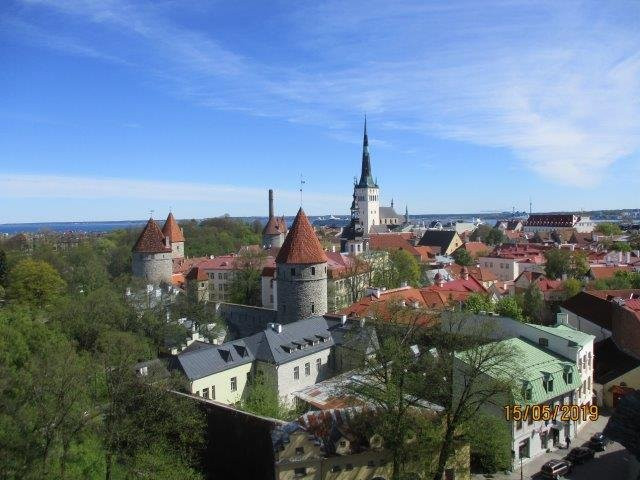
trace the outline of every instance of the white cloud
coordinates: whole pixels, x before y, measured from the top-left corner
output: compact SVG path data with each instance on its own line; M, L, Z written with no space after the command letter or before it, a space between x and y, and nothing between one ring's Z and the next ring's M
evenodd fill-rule
M640 33L633 21L640 11L638 3L626 4L627 14L615 5L594 2L588 9L582 3L513 1L461 2L449 5L434 5L416 1L366 3L334 1L298 6L283 21L290 38L303 53L289 62L269 63L226 47L216 38L215 28L205 33L174 24L165 4L112 1L28 0L30 7L45 6L102 27L110 35L127 37L133 47L124 61L148 72L160 85L199 104L221 109L231 109L326 127L332 138L345 138L345 119L367 112L380 119L378 130L407 130L481 145L508 148L529 169L557 183L578 186L596 184L615 161L638 151L640 144ZM25 28L23 33L50 41L52 47L74 54L120 60L106 45L104 53L56 32L34 33ZM383 146L389 143L384 139L371 138Z
M190 182L139 180L103 177L102 178L55 175L37 175L0 173L0 198L11 199L43 198L52 199L141 199L165 203L196 202L214 204L223 211L245 211L245 206L253 207L258 204L266 204L267 189L218 184L211 184ZM348 201L348 196L337 196L305 191L303 201L304 208L308 212L344 211ZM300 191L276 190L278 211L294 214L300 203Z

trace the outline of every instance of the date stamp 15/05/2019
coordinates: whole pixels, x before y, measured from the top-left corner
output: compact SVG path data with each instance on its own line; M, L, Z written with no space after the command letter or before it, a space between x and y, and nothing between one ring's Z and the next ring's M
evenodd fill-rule
M505 417L507 421L549 421L553 420L568 421L585 421L589 420L594 421L599 418L599 409L597 405L575 405L569 404L561 405L559 404L554 406L548 405L505 405L504 408Z

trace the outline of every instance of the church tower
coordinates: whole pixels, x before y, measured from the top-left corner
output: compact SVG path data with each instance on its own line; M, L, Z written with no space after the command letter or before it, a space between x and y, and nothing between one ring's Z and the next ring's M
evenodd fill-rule
M379 188L372 176L370 157L368 147L367 123L365 117L362 158L361 174L359 182L355 185L355 192L359 214L359 219L364 231L365 235L369 234L372 226L380 224Z
M277 317L279 323L285 324L293 322L315 315L324 315L327 311L327 257L304 211L300 207L287 236L276 258Z

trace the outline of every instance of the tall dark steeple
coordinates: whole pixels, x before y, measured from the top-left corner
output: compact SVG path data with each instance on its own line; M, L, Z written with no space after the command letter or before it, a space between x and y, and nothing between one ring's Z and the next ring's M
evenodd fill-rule
M372 176L371 170L371 166L370 157L368 149L367 120L365 115L363 143L362 162L361 176L358 185L359 188L378 188Z

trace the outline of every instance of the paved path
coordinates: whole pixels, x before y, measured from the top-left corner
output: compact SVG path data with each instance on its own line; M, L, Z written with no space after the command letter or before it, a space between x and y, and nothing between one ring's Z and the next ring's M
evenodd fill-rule
M636 480L640 471L640 467L635 459L618 443L610 443L604 452L596 452L595 458L575 467L573 471L567 476L572 480ZM543 479L538 475L542 465L551 459L564 458L568 452L567 448L562 448L533 459L523 467L523 479ZM609 419L609 414L604 414L595 422L591 422L582 429L576 438L572 440L571 448L586 445L593 434L602 431ZM500 480L517 480L521 478L520 469L510 474L480 475L472 475L472 479L477 480L491 479Z

